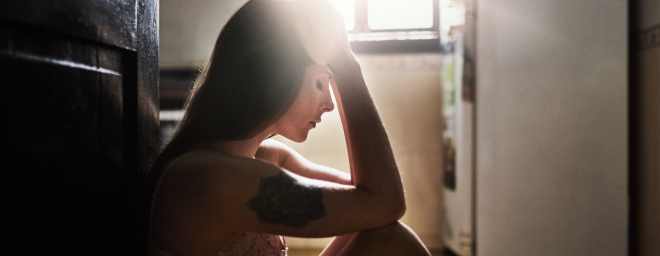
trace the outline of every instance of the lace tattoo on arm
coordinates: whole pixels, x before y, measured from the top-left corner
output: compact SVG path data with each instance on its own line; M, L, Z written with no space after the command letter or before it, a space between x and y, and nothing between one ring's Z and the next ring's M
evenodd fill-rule
M311 221L320 219L326 215L325 208L322 202L323 197L321 188L300 184L293 178L281 170L277 176L262 178L259 185L258 194L247 203L247 207L251 210L257 213L258 218L262 223L277 224L282 224L297 228L301 228L307 225Z

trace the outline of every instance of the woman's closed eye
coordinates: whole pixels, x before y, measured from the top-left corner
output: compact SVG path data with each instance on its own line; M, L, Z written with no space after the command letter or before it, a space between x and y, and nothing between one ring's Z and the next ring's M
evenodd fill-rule
M317 79L316 84L317 88L321 91L323 91L323 84L318 80Z

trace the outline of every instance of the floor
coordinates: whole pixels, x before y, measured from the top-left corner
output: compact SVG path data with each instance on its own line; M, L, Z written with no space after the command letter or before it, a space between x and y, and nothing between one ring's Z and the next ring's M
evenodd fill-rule
M288 255L289 256L318 256L321 252L321 250L305 250L297 249L299 250L294 249L290 249ZM450 253L446 253L442 250L438 250L440 251L432 251L432 256L453 256L455 255Z

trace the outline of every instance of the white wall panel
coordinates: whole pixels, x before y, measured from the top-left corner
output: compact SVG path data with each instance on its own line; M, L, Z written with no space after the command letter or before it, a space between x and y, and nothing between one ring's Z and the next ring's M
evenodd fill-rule
M627 250L627 20L627 3L622 0L539 0L531 1L509 0L479 0L477 24L477 210L477 254L481 256L506 255L625 255Z
M237 10L248 0L160 0L160 63L161 67L196 67L204 63L209 57L221 29L233 14Z

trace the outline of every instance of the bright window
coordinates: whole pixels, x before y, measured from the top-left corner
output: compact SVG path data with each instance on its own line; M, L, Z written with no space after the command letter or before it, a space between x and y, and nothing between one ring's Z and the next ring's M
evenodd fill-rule
M406 29L425 29L432 28L434 24L433 15L433 0L368 0L367 7L368 27L373 30Z
M439 38L440 27L439 16L439 0L328 0L339 13L343 16L351 46L354 52L359 53L415 52L437 52L441 50Z

